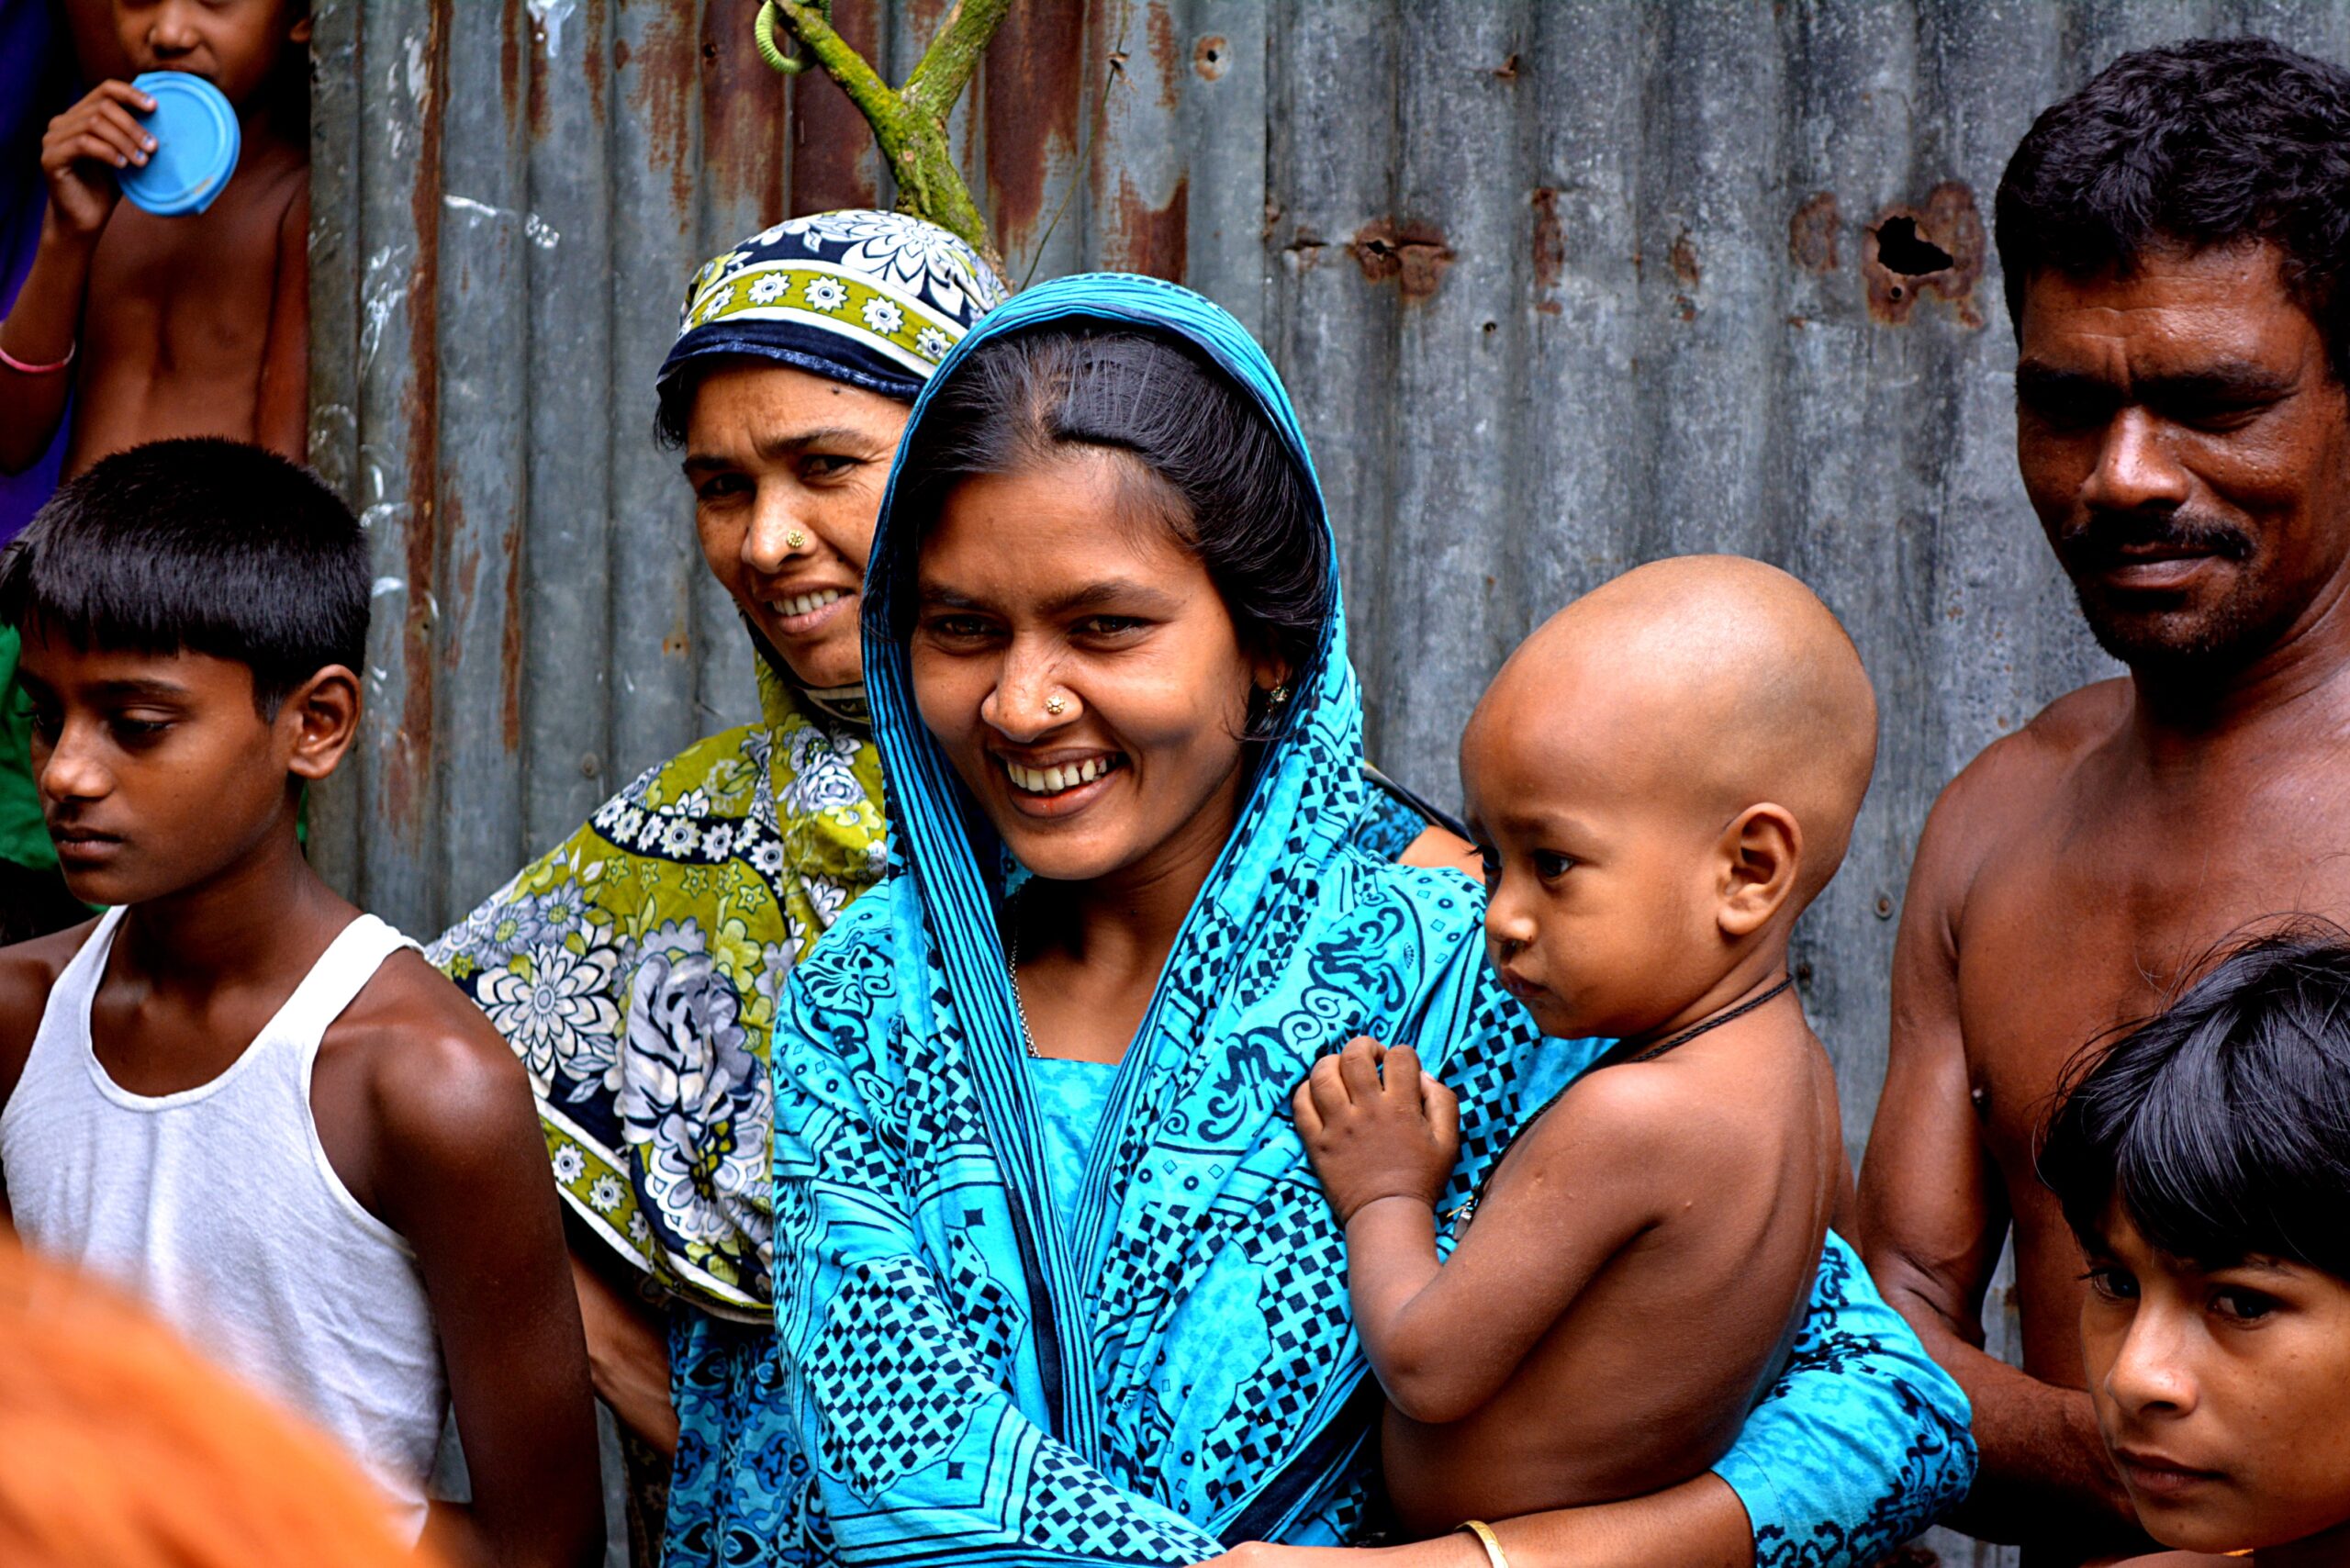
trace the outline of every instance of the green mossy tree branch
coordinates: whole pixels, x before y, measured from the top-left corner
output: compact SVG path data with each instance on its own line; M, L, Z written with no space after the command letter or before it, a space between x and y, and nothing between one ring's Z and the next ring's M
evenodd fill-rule
M819 0L776 0L794 36L842 88L867 121L897 182L897 210L942 225L969 243L1001 272L1002 263L987 232L985 221L955 164L947 128L947 117L1010 6L1011 0L958 0L901 89L893 89L831 25Z

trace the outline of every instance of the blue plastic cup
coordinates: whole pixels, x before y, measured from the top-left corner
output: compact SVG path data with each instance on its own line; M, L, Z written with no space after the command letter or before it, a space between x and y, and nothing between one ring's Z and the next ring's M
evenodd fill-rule
M145 164L126 166L116 173L123 195L142 209L165 218L198 214L207 209L233 174L241 148L239 121L227 97L208 81L188 73L160 71L142 73L130 84L156 103L151 112L135 117L157 143Z

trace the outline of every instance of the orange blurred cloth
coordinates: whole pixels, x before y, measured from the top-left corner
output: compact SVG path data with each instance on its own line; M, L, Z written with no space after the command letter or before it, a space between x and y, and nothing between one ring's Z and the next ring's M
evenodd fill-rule
M0 1564L28 1568L436 1568L437 1556L400 1547L388 1529L386 1501L328 1439L203 1361L174 1336L109 1289L30 1257L0 1225Z

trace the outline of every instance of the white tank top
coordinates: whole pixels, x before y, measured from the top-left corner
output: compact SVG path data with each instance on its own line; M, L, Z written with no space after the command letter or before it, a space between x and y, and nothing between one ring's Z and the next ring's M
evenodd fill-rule
M129 1093L111 1080L91 1049L90 1012L123 911L108 913L55 983L17 1087L0 1114L0 1167L18 1231L36 1249L112 1280L143 1301L212 1359L299 1410L339 1439L394 1498L397 1523L412 1541L426 1522L426 1487L446 1410L446 1381L431 1312L411 1250L400 1236L361 1206L334 1173L317 1135L308 1090L320 1037L394 951L414 945L379 919L364 913L344 929L243 1053L210 1083L157 1098Z

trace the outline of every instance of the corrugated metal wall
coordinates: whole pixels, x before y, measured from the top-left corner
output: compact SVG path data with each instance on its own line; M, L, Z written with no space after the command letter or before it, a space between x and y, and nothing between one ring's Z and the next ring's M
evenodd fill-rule
M1448 799L1458 729L1492 668L1542 613L1618 568L1663 553L1720 548L1768 557L1810 580L1845 618L1877 678L1886 722L1878 782L1843 876L1806 924L1801 972L1812 1014L1838 1058L1856 1148L1881 1076L1887 952L1909 852L1935 790L1976 749L2100 667L2025 507L2012 465L2009 337L1985 227L1999 168L2033 114L2126 47L2202 31L2264 30L2338 59L2350 53L2350 8L2185 0L1583 4L1552 0L1018 0L957 119L967 162L1015 280L1115 266L1176 276L1225 303L1268 342L1304 413L1337 518L1376 760ZM367 741L317 806L319 856L341 885L414 932L435 931L642 767L752 710L745 639L694 548L686 487L650 440L650 381L697 261L779 214L888 199L863 121L819 74L787 86L752 53L748 0L328 0L318 12L313 314L316 462L367 515L378 572ZM837 0L841 28L901 76L934 29L943 0Z

